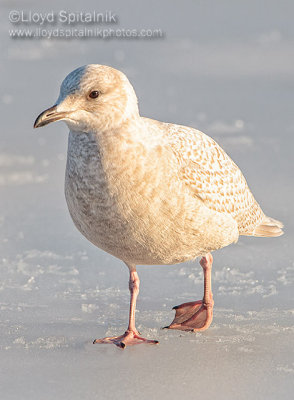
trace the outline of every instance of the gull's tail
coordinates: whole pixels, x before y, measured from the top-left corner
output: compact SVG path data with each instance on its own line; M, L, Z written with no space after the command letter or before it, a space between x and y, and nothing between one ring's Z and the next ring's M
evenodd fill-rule
M280 236L284 233L282 229L283 228L283 224L281 222L270 217L265 216L265 218L260 225L257 226L254 230L252 234L253 236L262 237L276 237Z

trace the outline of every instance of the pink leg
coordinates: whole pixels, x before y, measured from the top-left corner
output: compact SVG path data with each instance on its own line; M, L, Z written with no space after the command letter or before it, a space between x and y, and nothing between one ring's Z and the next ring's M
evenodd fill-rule
M129 322L127 330L123 335L112 337L106 337L102 339L98 339L94 340L93 344L100 343L111 343L121 348L125 348L127 345L131 345L143 343L156 344L159 342L155 340L149 340L144 338L140 336L135 326L135 319L136 303L139 292L139 278L135 266L131 266L127 265L130 271L129 286L131 296L130 301Z
M212 321L213 317L213 307L214 303L211 288L211 272L213 260L213 256L209 253L200 260L200 265L202 266L204 274L204 295L203 300L193 302L185 303L181 305L174 307L176 314L174 319L170 325L165 328L192 331L202 331L207 329L210 325Z

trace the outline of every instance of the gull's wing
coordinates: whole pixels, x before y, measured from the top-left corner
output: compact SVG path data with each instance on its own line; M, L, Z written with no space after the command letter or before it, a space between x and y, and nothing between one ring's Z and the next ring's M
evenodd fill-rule
M267 218L254 198L243 175L238 167L225 152L213 139L201 132L192 128L171 124L164 124L168 134L168 141L179 163L181 177L195 196L201 198L207 207L221 213L230 213L237 222L240 234L251 235L255 234L255 228L262 224Z

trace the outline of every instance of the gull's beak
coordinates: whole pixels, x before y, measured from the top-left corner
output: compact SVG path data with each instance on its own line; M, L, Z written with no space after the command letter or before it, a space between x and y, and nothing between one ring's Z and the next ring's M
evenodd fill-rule
M40 114L35 121L34 126L34 128L36 128L44 126L52 122L65 118L68 113L66 112L58 112L57 109L57 105L55 105L47 109Z

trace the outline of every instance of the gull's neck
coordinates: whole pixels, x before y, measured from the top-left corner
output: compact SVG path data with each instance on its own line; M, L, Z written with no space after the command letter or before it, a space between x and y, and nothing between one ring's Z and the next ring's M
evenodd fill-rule
M111 146L113 152L117 149L113 147L115 143L118 150L122 146L135 146L139 144L143 145L146 149L153 146L154 144L159 143L159 138L157 134L151 130L146 125L146 121L138 114L129 118L124 121L117 127L113 127L109 129L102 130L98 129L92 132L96 137L99 144L102 148L106 147Z

